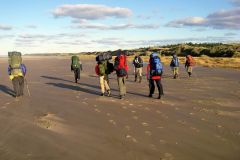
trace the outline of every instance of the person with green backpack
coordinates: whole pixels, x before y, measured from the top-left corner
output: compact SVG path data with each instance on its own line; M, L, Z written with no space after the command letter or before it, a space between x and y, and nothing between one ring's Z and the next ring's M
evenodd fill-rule
M75 72L74 73L74 75L75 83L79 82L77 81L80 80L80 69L82 72L82 64L79 60L79 57L75 55L73 57L72 55L71 62L72 60L71 67L71 71Z
M8 52L8 59L9 61L8 72L10 80L12 80L14 90L16 98L22 96L23 96L24 92L24 84L25 76L27 71L26 66L22 63L22 59L21 54L20 52L13 51L15 52Z
M101 60L103 61L98 61L97 65L95 67L95 71L96 73L99 77L100 86L101 90L101 96L104 96L105 92L106 89L107 92L107 96L111 96L111 93L109 85L109 76L107 76L113 72L113 64L111 63L107 60Z

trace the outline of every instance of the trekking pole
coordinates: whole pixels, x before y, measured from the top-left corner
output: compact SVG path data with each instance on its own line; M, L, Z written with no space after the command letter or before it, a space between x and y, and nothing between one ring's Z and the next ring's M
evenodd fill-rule
M24 77L26 84L27 89L29 97L31 96L30 93L30 91L28 85L27 79Z

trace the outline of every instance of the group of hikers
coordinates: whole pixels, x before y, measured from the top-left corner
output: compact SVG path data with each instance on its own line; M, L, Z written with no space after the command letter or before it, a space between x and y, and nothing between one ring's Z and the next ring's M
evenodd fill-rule
M114 58L114 63L111 63L112 55L107 53L99 55L96 58L97 63L95 67L95 71L98 76L101 90L101 96L105 96L106 93L108 97L111 96L111 90L109 84L109 75L115 71L117 76L117 80L119 89L119 98L122 99L126 96L127 91L126 90L126 79L128 79L128 65L127 56L125 52L121 50L119 50L115 59ZM13 87L15 93L15 97L23 96L24 84L26 74L27 70L26 66L22 62L21 52L8 52L9 62L8 72L9 76L12 81ZM160 58L157 53L153 52L150 56L147 66L147 79L149 83L149 97L153 97L155 90L155 82L158 89L158 100L164 95L163 91L163 87L161 82L163 71L163 66ZM144 63L140 55L136 55L132 63L134 67L135 82L141 83L143 75L143 69ZM75 84L80 80L80 71L82 71L82 64L77 55L71 57L71 69L74 73ZM173 78L175 79L179 77L179 63L180 65L179 59L175 53L173 56L170 65L172 69L173 73ZM186 58L185 67L190 78L192 75L192 68L194 65L194 61L192 55L187 55Z

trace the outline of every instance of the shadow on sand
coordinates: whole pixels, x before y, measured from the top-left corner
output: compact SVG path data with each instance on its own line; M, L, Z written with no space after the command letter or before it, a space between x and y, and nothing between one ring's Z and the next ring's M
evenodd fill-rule
M4 93L9 95L13 97L15 96L15 92L13 90L6 86L2 85L0 85L0 91L4 92Z
M66 89L70 89L75 91L79 91L95 95L100 95L100 92L97 91L84 88L79 87L81 86L72 85L61 83L46 83L46 84L61 88Z
M43 78L53 80L65 81L66 82L75 83L72 81L68 80L57 77L47 76L40 76Z

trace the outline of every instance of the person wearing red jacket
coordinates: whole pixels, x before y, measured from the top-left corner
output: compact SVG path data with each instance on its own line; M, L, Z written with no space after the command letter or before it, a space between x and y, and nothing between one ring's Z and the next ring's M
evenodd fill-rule
M161 82L162 70L160 75L151 75L152 71L151 62L152 64L151 58L156 57L154 56L158 56L154 53L150 55L149 63L147 67L147 78L149 82L149 97L153 97L154 91L155 91L155 87L154 80L156 84L158 89L159 94L158 99L161 99L161 96L164 95L163 90L163 88ZM158 58L160 59L159 56Z
M117 57L115 59L114 68L116 72L117 76L117 78L120 94L120 99L123 99L125 97L126 93L126 80L128 77L128 71L127 56L121 51L119 51Z

